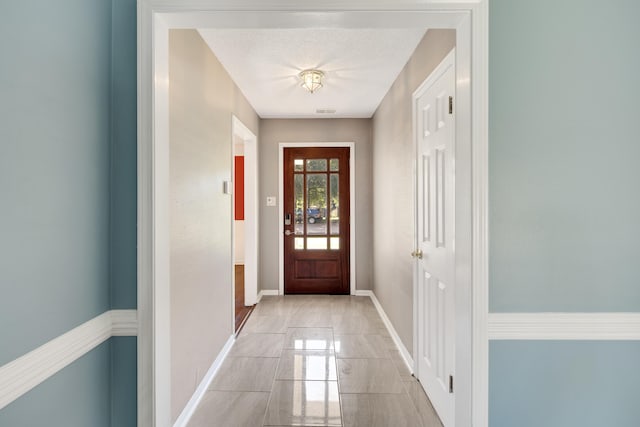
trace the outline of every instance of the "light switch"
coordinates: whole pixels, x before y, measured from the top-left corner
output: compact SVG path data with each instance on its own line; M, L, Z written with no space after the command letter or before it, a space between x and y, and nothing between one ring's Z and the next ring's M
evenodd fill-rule
M266 206L276 206L276 197L274 196L267 196L266 199Z
M226 194L231 195L233 192L233 183L230 181L224 181L223 184L223 193Z

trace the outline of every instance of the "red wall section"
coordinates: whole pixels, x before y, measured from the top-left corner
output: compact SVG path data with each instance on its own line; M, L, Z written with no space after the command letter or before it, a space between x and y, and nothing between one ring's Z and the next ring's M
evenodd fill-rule
M234 189L234 204L235 220L244 220L244 156L235 156L234 160L235 164Z

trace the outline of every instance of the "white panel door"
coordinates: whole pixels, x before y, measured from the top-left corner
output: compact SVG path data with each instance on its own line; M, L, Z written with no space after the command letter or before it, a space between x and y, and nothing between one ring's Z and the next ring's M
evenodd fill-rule
M454 233L455 149L453 104L455 87L455 53L451 52L414 95L414 107L417 144L417 201L417 252L413 253L417 260L418 314L418 378L433 404L445 427L454 427L454 400L453 391L455 327L455 307L454 302L455 282Z

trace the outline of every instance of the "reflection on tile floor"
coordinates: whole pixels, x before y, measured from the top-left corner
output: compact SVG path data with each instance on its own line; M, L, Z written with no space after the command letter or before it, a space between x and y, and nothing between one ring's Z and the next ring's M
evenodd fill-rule
M286 425L305 426L342 426L341 415L337 381L278 381L274 383L264 422L265 426L282 426Z
M410 374L370 299L366 297L338 296L287 296L283 297L264 297L254 310L189 423L189 427L229 427L292 426L443 427L418 382Z

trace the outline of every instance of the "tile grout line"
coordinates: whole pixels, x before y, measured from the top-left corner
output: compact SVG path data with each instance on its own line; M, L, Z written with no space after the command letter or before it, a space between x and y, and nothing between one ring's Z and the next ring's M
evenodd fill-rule
M401 381L402 385L403 393L410 402L415 411L417 417L422 427L424 427L424 424L418 408L417 407L414 401L409 394L406 384L408 382L404 380L402 374L401 374L396 362L393 358L393 356L388 348L384 349L389 353L390 359L392 362L395 370ZM394 351L400 352L400 350L395 342L393 342L393 347ZM380 314L381 313L375 312L379 320L382 321ZM417 381L417 378L411 373L413 380ZM388 329L386 332L389 333Z
M344 426L344 406L342 400L342 394L350 394L348 393L342 393L338 362L340 359L335 351L336 336L335 325L333 322L329 327L322 325L307 325L303 326L297 325L288 325L291 320L291 316L284 316L287 330L284 334L286 336L290 329L319 329L330 328L331 338L333 345L333 355L336 361L335 365L336 373L336 384L338 388L338 395L341 421L340 419L340 425ZM409 391L406 386L407 382L401 374L399 369L392 355L392 351L400 351L394 344L391 350L385 346L383 350L387 357L381 358L391 361L398 376L402 384L402 393L411 401L411 405L419 416L419 414L416 405L409 395ZM278 380L278 372L283 361L285 348L287 345L285 340L280 350L278 359L267 404L263 418L263 426L266 426L268 421L266 416L273 399L275 385ZM338 335L374 335L383 336L380 332L363 331L365 332L354 333L342 332ZM274 334L275 332L264 331L260 333L256 332L251 334ZM381 321L380 314L374 312L376 320ZM308 380L313 381L327 382L330 380L326 379L324 380ZM357 359L371 359L366 357L358 357ZM273 316L280 316L276 312ZM304 350L315 351L311 349L302 349ZM421 425L423 420L419 417L420 421ZM297 381L295 378L291 381ZM299 381L308 381L303 379ZM374 395L379 393L370 393ZM375 357L372 359L380 359Z
M338 363L338 358L336 350L335 333L334 328L332 323L331 331L331 335L333 347L335 362L336 376L336 380L338 391L338 399L340 411L340 426L344 426L344 414L342 400L341 386L340 381Z
M425 427L423 422L422 417L418 408L412 397L411 397L407 388L406 383L410 382L412 381L407 381L403 380L402 374L401 374L396 362L391 354L390 355L391 359L396 370L396 372L400 378L402 383L403 393L404 393L414 409L417 417L422 427ZM400 350L394 341L394 351L400 352ZM413 381L418 381L416 377L411 373L410 375Z
M269 397L267 401L267 404L265 408L265 412L263 416L263 420L262 425L264 427L267 421L266 417L268 413L274 391L275 383L279 368L281 362L282 356L283 351L286 344L286 332L285 334L285 338L282 343L282 347L280 350L280 355L278 358L278 360L272 381L271 391L269 393Z

